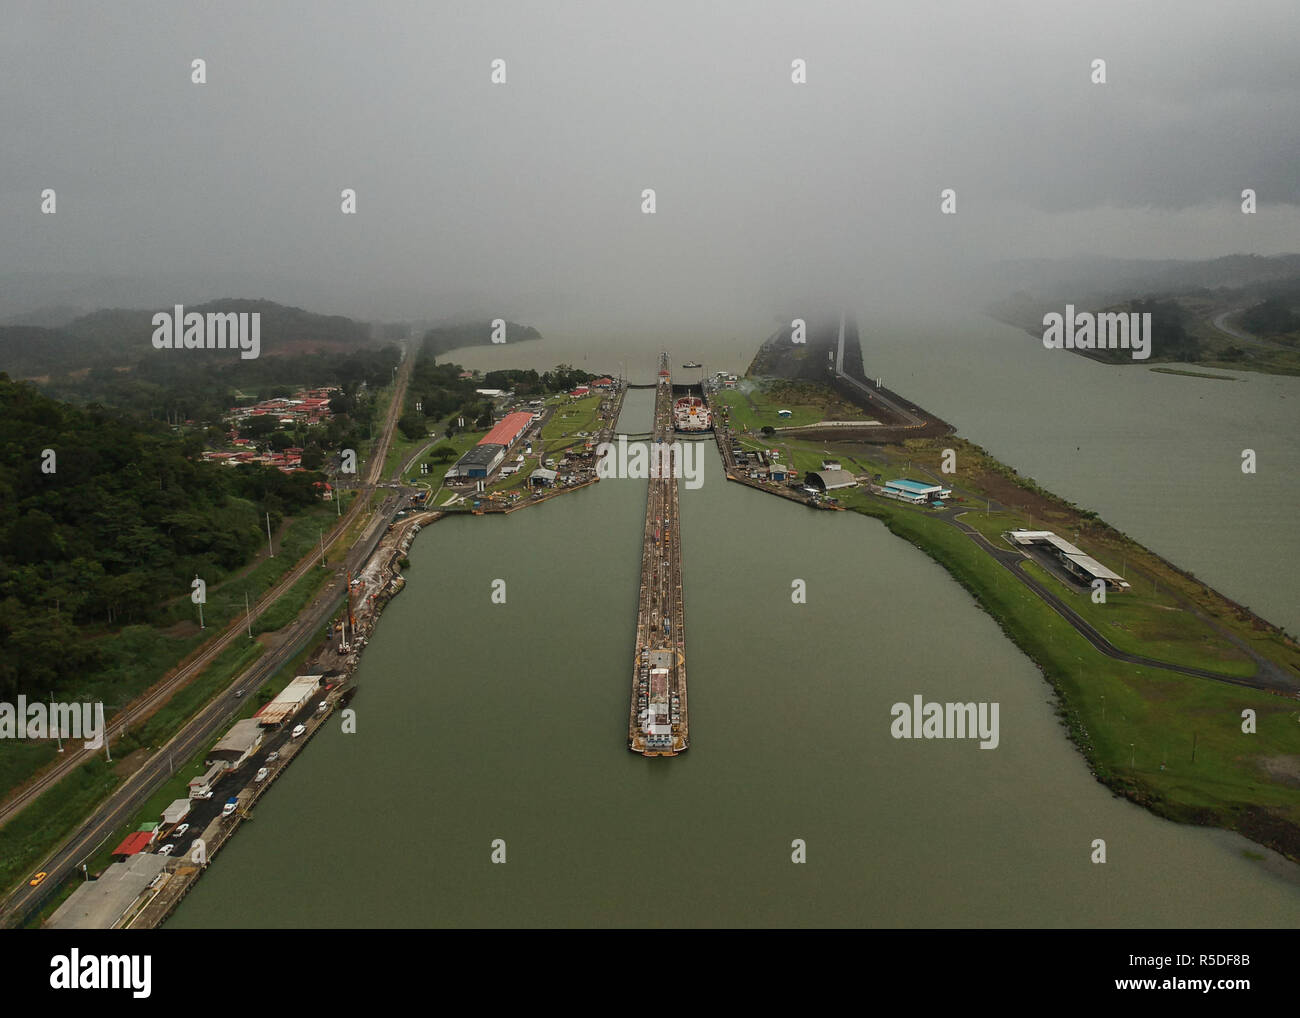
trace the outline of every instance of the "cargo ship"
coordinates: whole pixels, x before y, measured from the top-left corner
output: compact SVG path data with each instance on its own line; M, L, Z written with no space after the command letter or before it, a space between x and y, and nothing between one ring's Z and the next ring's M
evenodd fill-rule
M673 410L674 424L676 430L682 432L701 432L710 430L712 426L711 414L706 404L701 398L693 396L684 396L675 401Z

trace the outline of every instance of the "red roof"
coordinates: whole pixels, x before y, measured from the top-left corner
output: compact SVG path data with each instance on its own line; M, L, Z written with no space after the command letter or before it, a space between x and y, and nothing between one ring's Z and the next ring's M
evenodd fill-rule
M147 831L138 831L128 835L111 854L116 855L132 855L137 854L147 848L152 838L152 833Z
M484 438L480 440L479 444L497 444L509 446L532 421L532 414L524 412L515 412L508 415L491 430Z

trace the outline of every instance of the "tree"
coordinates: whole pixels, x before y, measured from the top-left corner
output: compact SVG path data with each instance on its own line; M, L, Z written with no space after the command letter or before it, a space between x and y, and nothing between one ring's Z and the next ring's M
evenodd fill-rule
M454 446L444 442L435 447L430 454L430 459L437 462L446 462L457 457L458 453Z
M398 422L398 428L407 439L414 440L426 436L426 426L423 416L412 413L402 415Z

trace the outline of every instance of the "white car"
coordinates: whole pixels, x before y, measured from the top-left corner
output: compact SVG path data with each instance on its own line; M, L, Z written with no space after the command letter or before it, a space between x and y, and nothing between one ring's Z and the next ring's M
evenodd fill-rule
M187 823L181 823L175 830L172 836L178 838L183 836L188 830L190 825Z
M279 757L279 751L273 751L268 755L266 759L268 763L275 762Z
M317 709L317 713L324 713L328 706L327 701L323 701L318 704Z
M160 847L157 852L158 855L166 856L171 854L175 846L169 843Z
M291 731L291 738L297 738L304 734L306 730L305 725L299 724Z
M254 779L257 783L263 781L267 776L269 772L268 768L262 767L257 772Z

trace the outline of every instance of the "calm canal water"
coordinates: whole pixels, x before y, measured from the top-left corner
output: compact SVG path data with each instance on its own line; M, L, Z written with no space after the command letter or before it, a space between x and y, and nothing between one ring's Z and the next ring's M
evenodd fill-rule
M1093 780L1052 714L1049 689L1037 671L944 571L875 522L852 514L820 514L725 482L711 444L705 486L681 493L692 748L676 760L642 760L624 748L646 483L615 480L507 517L445 519L416 538L406 590L390 604L360 666L356 735L326 730L281 778L169 923L171 927L676 925L1059 926L1290 926L1300 907L1299 869L1232 834L1170 824L1118 799ZM889 736L890 705L917 692L932 700L999 701L1001 746L985 752L969 741L895 741ZM623 426L636 431L648 420L650 392L630 394ZM1109 863L1088 861L1093 838L1107 840ZM492 581L507 580L507 604L490 603ZM806 841L808 864L791 864L791 841ZM808 604L789 601L794 578L807 582ZM507 865L490 863L491 842L506 841Z

